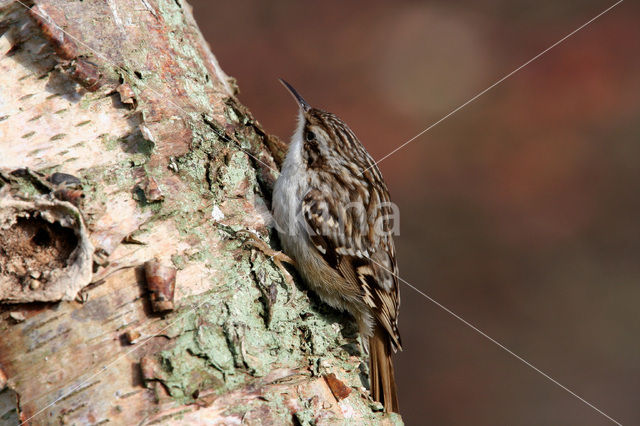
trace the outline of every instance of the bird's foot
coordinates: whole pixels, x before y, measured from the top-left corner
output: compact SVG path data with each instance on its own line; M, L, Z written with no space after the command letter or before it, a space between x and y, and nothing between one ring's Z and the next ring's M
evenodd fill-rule
M280 271L291 288L295 290L295 284L291 275L283 264L283 263L287 263L295 267L296 265L295 261L281 251L276 250L270 247L266 242L261 239L253 232L246 230L241 230L236 233L246 237L243 242L246 245L258 250L270 258Z

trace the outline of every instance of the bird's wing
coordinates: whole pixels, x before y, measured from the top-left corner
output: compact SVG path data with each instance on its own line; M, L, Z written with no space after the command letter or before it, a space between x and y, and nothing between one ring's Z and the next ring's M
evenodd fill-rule
M337 271L349 282L359 287L362 298L371 309L376 319L388 333L395 349L401 348L401 341L398 329L398 311L400 302L394 246L389 223L384 223L393 218L386 188L382 187L382 191L369 190L365 195L359 194L352 198L351 202L339 203L335 200L345 199L337 194L322 189L311 189L304 198L302 204L302 214L305 220L312 243L328 264Z

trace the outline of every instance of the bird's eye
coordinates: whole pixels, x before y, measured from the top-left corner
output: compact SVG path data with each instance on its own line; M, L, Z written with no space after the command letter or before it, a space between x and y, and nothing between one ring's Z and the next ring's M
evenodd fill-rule
M316 137L315 133L309 130L307 130L305 134L305 139L308 141L313 141Z

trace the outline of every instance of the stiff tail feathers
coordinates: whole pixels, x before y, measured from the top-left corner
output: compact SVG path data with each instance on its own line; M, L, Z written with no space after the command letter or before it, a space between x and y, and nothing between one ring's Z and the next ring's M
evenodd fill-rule
M399 412L399 407L392 355L393 351L391 346L391 342L386 331L381 325L377 324L375 328L374 334L369 340L369 350L370 360L369 365L371 394L373 398L383 404L386 412Z

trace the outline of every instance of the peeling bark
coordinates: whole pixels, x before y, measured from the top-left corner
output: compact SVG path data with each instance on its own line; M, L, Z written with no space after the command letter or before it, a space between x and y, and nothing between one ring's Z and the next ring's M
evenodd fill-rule
M0 422L26 421L31 424L151 424L178 423L321 424L343 419L401 424L400 416L384 414L368 395L362 354L357 339L357 329L350 319L320 304L302 288L291 288L270 257L246 244L241 232L249 230L271 245L269 199L285 147L277 138L266 134L247 110L236 100L234 82L224 74L200 33L187 4L178 0L120 0L96 1L37 0L26 3L1 0L0 11L0 197L19 197L26 202L64 202L77 206L94 250L92 279L71 300L0 305ZM174 303L161 305L174 309L156 314L152 308L143 265L153 259L175 271ZM57 182L53 175L78 177L77 185Z

